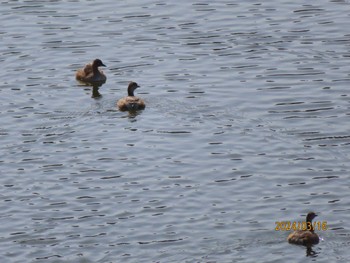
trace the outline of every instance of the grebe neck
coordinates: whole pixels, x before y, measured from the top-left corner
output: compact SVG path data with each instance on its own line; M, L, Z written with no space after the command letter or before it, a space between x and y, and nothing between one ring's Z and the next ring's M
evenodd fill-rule
M92 70L94 74L99 73L98 67L94 62L92 65Z
M313 226L312 221L317 215L313 215L313 216L309 214L308 213L306 220L307 227L308 229L310 224L310 232L314 232L314 230Z
M132 87L128 87L128 96L134 96L134 89Z

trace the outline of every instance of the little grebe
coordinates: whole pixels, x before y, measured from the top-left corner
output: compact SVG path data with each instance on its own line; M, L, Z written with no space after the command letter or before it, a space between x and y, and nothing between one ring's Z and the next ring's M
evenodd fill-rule
M145 108L145 103L141 98L134 96L134 90L140 87L136 82L130 82L128 86L128 96L121 99L117 102L117 104L118 108L122 111L132 111L141 110Z
M78 70L76 73L76 79L83 82L95 85L96 84L102 84L106 82L106 77L103 71L99 70L98 67L103 66L101 67L106 67L100 59L95 59L92 63L88 64L83 68Z
M314 244L318 244L319 243L319 239L318 235L314 232L314 227L313 229L312 221L317 215L313 212L309 212L306 217L306 222L307 230L298 230L290 234L287 239L289 243L301 245L310 246Z

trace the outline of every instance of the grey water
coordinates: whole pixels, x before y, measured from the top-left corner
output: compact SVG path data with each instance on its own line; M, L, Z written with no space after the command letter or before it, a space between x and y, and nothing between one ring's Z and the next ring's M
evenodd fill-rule
M0 190L0 262L330 262L347 262L350 257L349 243L350 111L350 50L349 1L335 0L305 1L271 1L143 0L135 1L89 0L13 1L7 0L0 3L0 59L1 63L0 80ZM304 247L288 244L286 239L290 231L275 231L277 221L303 221L308 211L316 211L318 222L326 222L328 230L316 230L322 240L309 251ZM75 81L75 71L98 57L106 64L107 82L96 91ZM146 101L146 109L135 114L118 111L116 101L125 95L128 81L136 81L141 87L135 92Z

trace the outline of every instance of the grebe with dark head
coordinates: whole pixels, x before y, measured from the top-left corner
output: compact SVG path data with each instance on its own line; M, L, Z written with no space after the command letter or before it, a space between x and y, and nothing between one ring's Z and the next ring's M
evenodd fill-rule
M289 243L301 245L310 246L319 243L319 239L318 235L314 232L314 227L313 229L312 221L317 215L313 212L309 212L306 217L306 222L307 230L298 230L290 234L287 239Z
M84 68L77 70L76 75L76 79L83 82L95 85L102 84L106 82L106 77L102 70L99 70L98 67L106 67L106 66L100 59L96 59L91 63L87 64Z
M137 88L141 87L135 82L130 82L128 86L128 96L125 97L119 100L117 103L118 108L122 111L132 111L141 110L145 108L145 103L141 98L134 96L134 92Z

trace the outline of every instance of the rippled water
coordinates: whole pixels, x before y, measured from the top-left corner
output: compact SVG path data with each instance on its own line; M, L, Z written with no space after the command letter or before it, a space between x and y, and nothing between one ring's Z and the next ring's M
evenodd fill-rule
M144 0L140 1L59 1L1 1L0 58L2 65L0 95L1 126L0 130L1 200L0 262L346 262L349 258L349 154L350 144L349 115L350 29L348 25L350 7L348 1L183 1ZM322 239L309 256L305 248L286 243L287 231L275 231L275 221L301 221L310 210L318 212L318 221L326 221L330 229L318 232ZM107 83L100 88L98 97L89 87L76 83L74 71L95 58L101 58L106 65ZM137 81L141 86L136 93L146 100L147 108L137 114L130 114L116 110L115 102L125 94L129 80Z

